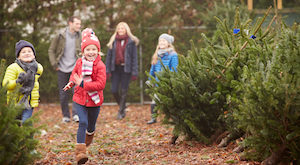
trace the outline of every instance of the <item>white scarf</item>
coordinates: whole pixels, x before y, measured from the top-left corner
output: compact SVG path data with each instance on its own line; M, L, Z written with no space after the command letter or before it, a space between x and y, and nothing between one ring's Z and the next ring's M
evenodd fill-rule
M171 48L159 49L158 50L157 54L158 52L158 56L162 57L165 53L170 52L174 51L173 50L173 48L169 47Z
M91 77L93 70L93 63L94 61L91 62L84 59L86 58L82 57L82 74L84 81L89 82L93 81L92 80ZM88 95L91 97L95 104L98 104L100 102L100 98L97 91L95 91L89 92L88 90Z

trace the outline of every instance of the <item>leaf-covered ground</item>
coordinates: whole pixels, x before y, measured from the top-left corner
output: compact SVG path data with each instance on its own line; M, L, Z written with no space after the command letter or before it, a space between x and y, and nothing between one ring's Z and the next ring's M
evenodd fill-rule
M175 145L170 145L169 142L172 136L172 127L159 123L148 125L146 123L150 118L150 105L130 105L127 110L127 116L121 121L116 119L118 108L117 106L102 106L100 112L97 123L94 141L91 146L87 149L89 158L87 164L93 165L96 164L179 164L238 164L248 165L259 164L254 162L250 162L240 161L238 154L231 152L235 144L231 144L226 148L217 148L216 145L207 146L198 142L190 141L185 141L182 136L177 140ZM41 154L41 159L35 162L36 165L43 164L61 164L67 165L76 164L74 148L76 141L76 136L78 124L74 122L66 123L61 122L62 116L59 104L41 104L36 111L39 111L39 123L36 125L44 125L41 135L37 136L40 142L38 150Z

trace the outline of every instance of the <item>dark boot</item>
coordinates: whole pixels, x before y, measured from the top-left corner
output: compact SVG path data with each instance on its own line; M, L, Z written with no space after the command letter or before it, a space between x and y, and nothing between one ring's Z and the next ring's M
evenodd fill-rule
M122 119L125 117L126 113L125 111L126 107L126 102L127 90L122 89L121 92L120 102L119 107L119 111L117 119L121 120Z
M151 104L151 118L152 116L151 120L146 123L149 124L153 124L157 122L156 119L156 112L155 114L154 109L156 105L155 104Z
M120 104L120 97L118 92L116 93L112 93L118 105Z

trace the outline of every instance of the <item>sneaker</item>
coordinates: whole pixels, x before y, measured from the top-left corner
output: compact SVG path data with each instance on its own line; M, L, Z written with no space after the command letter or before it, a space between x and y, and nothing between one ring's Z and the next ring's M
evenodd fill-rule
M70 118L68 117L63 117L62 121L63 123L67 123L70 122Z
M157 118L152 118L151 120L146 123L149 124L153 124L157 122L156 119Z
M78 115L74 115L73 117L73 121L78 122L79 122L79 118Z

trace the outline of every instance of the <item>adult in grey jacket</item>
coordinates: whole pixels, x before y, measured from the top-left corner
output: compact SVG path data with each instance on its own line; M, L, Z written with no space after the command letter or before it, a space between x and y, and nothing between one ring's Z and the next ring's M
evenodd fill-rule
M80 54L81 50L81 31L80 33L81 22L80 17L73 16L68 19L68 26L55 36L51 43L48 51L49 57L50 62L53 68L57 71L58 81L59 95L60 101L63 117L63 122L70 122L70 114L68 105L70 93L69 91L63 91L63 88L68 82L73 69L76 63L76 61ZM76 110L72 107L72 115L74 121L78 122L79 120Z
M130 81L136 79L138 75L138 63L137 50L137 46L139 42L138 38L133 35L127 23L121 21L117 26L115 32L110 39L109 43L107 45L109 49L107 55L106 60L106 64L107 80L111 75L111 91L115 99L119 106L119 110L118 112L117 119L123 119L127 113L125 112L126 106L126 97ZM121 85L121 91L119 88Z

